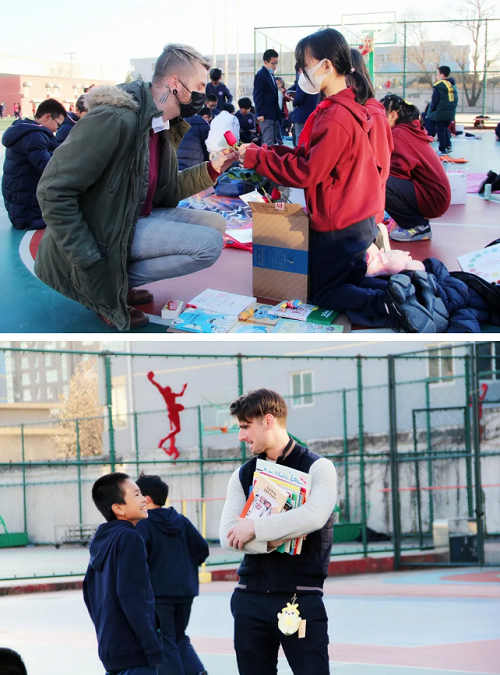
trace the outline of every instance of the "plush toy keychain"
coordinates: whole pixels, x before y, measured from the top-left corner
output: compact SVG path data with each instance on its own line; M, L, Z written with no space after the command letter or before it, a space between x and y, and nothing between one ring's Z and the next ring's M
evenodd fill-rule
M287 603L286 607L281 612L277 614L278 620L278 627L281 632L286 635L293 635L298 631L301 620L298 607L296 594L294 594L291 603Z

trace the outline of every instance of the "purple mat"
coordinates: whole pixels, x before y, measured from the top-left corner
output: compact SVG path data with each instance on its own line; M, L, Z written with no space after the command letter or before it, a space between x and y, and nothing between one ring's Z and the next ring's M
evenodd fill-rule
M481 184L486 177L486 174L480 173L467 173L467 193L478 193L479 188ZM499 194L500 191L495 191L495 194Z

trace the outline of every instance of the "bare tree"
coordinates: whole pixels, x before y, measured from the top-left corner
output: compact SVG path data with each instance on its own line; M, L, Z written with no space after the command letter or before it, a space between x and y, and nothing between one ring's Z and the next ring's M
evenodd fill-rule
M426 24L421 22L423 17L410 10L405 14L407 43L406 48L406 58L408 63L415 65L418 69L418 79L420 83L427 84L432 88L435 81L435 72L439 64L439 54L427 35ZM432 72L428 72L430 68Z
M499 39L495 37L486 39L487 20L493 16L494 11L490 0L464 0L458 10L458 16L462 19L451 23L467 32L471 49L469 58L463 53L456 53L455 57L460 69L465 96L470 107L475 107L482 96L486 77L484 67L488 68L500 57L499 46Z
M125 83L129 83L133 81L132 75L130 71L127 71L127 73L124 81Z
M61 432L56 441L64 457L76 457L78 443L80 447L80 457L102 455L103 450L102 439L104 424L102 416L103 411L99 401L99 385L96 359L92 358L82 362L77 366L69 384L69 391L66 399L63 395L59 396L60 406L56 414ZM78 418L78 432L76 422Z

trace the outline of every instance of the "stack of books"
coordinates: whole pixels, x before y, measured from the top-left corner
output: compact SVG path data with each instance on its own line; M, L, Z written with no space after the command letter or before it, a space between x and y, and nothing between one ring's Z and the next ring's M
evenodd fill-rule
M264 460L258 458L249 497L240 516L256 519L300 507L306 502L310 491L311 479L310 475L295 469ZM277 548L277 552L293 555L300 555L305 536L285 542Z

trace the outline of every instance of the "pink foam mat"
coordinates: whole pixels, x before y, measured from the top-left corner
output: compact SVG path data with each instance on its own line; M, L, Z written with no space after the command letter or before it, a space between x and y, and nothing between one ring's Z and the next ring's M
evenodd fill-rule
M487 174L479 173L467 173L467 193L478 193L479 188L481 184L486 177ZM500 194L500 191L495 191L496 194Z

